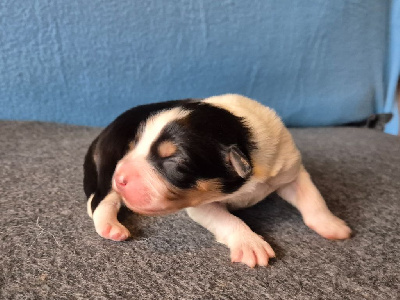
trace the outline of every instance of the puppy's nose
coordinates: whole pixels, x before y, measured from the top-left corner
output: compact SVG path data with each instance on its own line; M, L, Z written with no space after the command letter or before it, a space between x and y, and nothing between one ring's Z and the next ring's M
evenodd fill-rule
M116 184L118 188L122 188L126 187L129 181L128 182L128 177L126 175L120 174L116 176L115 181Z

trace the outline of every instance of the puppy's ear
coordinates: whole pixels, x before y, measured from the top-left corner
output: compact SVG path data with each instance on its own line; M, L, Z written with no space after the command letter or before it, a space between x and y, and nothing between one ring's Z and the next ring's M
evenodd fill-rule
M234 145L233 145L229 147L228 152L228 161L234 170L240 177L244 178L248 178L252 172L252 168L250 162L238 147Z

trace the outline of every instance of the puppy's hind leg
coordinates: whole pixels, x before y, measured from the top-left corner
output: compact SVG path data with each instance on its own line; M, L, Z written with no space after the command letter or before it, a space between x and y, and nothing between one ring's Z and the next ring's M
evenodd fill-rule
M344 221L333 215L326 205L325 201L318 190L313 183L307 171L302 167L296 179L290 183L281 187L277 191L278 195L296 207L300 212L306 225L315 231L320 235L328 239L346 239L350 237L351 233L351 229L346 225Z
M92 214L91 206L91 202L95 195L94 193L88 200L88 213L93 219L96 231L102 237L116 241L122 241L127 239L130 235L130 231L117 220L117 215L121 206L121 198L115 191L111 191L98 205Z

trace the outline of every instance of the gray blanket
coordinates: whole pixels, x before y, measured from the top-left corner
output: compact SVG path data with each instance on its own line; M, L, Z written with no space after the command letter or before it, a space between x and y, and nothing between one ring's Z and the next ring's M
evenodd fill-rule
M398 299L400 270L400 139L373 130L350 128L291 129L303 156L304 163L333 213L347 221L355 235L347 241L331 241L323 239L304 225L298 212L274 194L256 206L236 213L256 232L263 236L274 248L277 256L268 267L251 269L246 266L230 262L228 248L214 241L210 233L189 219L184 211L164 217L143 217L125 211L120 217L135 236L127 242L115 242L103 239L96 234L91 219L87 216L85 199L82 188L82 161L88 146L101 129L44 123L0 121L0 299L386 299Z

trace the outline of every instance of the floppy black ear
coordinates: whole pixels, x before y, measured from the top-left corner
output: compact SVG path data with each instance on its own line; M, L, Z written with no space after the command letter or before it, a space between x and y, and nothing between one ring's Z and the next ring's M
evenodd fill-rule
M230 164L238 175L243 178L248 178L252 172L252 168L250 162L242 152L237 146L234 145L229 148L228 156L228 160Z

